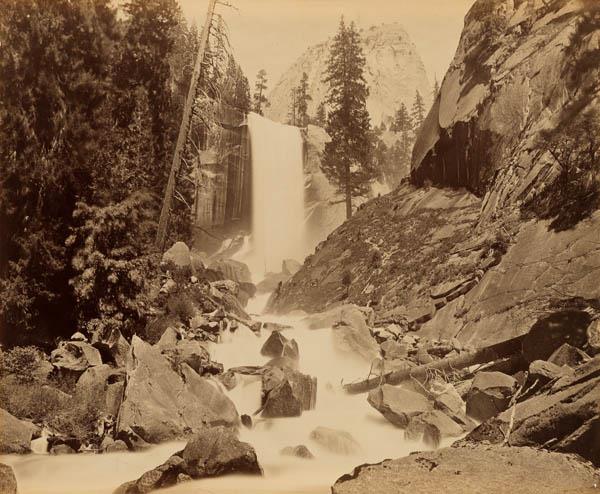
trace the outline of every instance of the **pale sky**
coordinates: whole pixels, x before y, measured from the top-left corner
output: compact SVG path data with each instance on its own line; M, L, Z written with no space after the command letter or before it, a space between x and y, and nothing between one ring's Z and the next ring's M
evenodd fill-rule
M434 74L441 81L456 49L466 13L475 0L222 0L235 6L237 10L221 5L217 5L217 12L222 14L229 28L231 43L235 56L252 84L259 69L263 68L267 71L269 89L273 87L282 74L309 46L324 41L335 33L341 15L363 28L382 23L397 22L402 24L415 44L425 65L429 79L433 84ZM201 26L204 21L208 0L179 0L187 18Z

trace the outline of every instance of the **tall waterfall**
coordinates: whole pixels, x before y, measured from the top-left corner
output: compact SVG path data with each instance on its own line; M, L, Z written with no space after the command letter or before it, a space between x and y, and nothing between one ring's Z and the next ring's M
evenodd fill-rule
M277 123L252 112L248 117L248 121L251 144L252 168L252 220L251 255L246 259L253 273L280 272L283 259L292 258L302 262L306 253L305 247L304 222L305 218L304 202L303 144L299 128Z

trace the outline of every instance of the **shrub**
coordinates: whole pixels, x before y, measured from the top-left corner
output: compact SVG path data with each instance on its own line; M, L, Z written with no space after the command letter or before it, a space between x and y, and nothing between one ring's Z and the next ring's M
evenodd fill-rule
M154 224L151 220L152 214L151 197L146 194L136 193L123 201L103 207L90 206L79 202L73 216L78 224L67 241L67 245L75 250L72 265L77 275L70 280L76 299L79 324L89 332L93 332L102 329L112 330L117 329L128 335L132 334L135 328L141 326L145 319L142 301L145 289L145 280L153 270L155 261L149 252Z
M20 383L32 383L40 380L39 370L42 363L46 357L39 349L33 346L27 346L23 347L15 347L8 351L4 351L0 352L0 375L4 376L11 375Z
M35 422L46 422L53 416L64 406L61 397L61 393L41 382L24 383L19 381L13 376L5 376L0 379L0 402L3 408L13 415L21 419L29 419Z

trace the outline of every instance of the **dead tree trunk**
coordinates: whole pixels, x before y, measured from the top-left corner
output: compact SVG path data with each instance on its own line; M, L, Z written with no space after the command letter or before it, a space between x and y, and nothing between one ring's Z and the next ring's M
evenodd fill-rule
M156 246L159 250L163 249L166 238L171 209L171 205L177 176L181 163L181 158L188 135L193 105L196 94L197 86L207 45L215 7L217 0L210 0L204 25L202 30L200 42L193 72L185 104L181 123L165 192L156 237Z
M351 394L356 394L366 392L379 386L384 383L395 385L399 384L409 379L421 379L427 376L430 371L452 372L463 369L472 365L481 364L498 360L521 352L523 335L506 341L452 358L438 360L425 365L397 371L390 372L381 376L371 378L358 382L344 385L344 390Z

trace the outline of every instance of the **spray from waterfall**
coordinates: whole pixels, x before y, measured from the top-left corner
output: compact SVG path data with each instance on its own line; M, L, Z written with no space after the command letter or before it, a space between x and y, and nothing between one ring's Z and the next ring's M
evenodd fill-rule
M252 224L251 251L245 260L254 274L264 274L268 272L280 272L283 259L292 258L302 262L306 253L306 241L304 231L305 212L304 203L303 145L299 128L275 122L252 112L248 117L252 162Z

